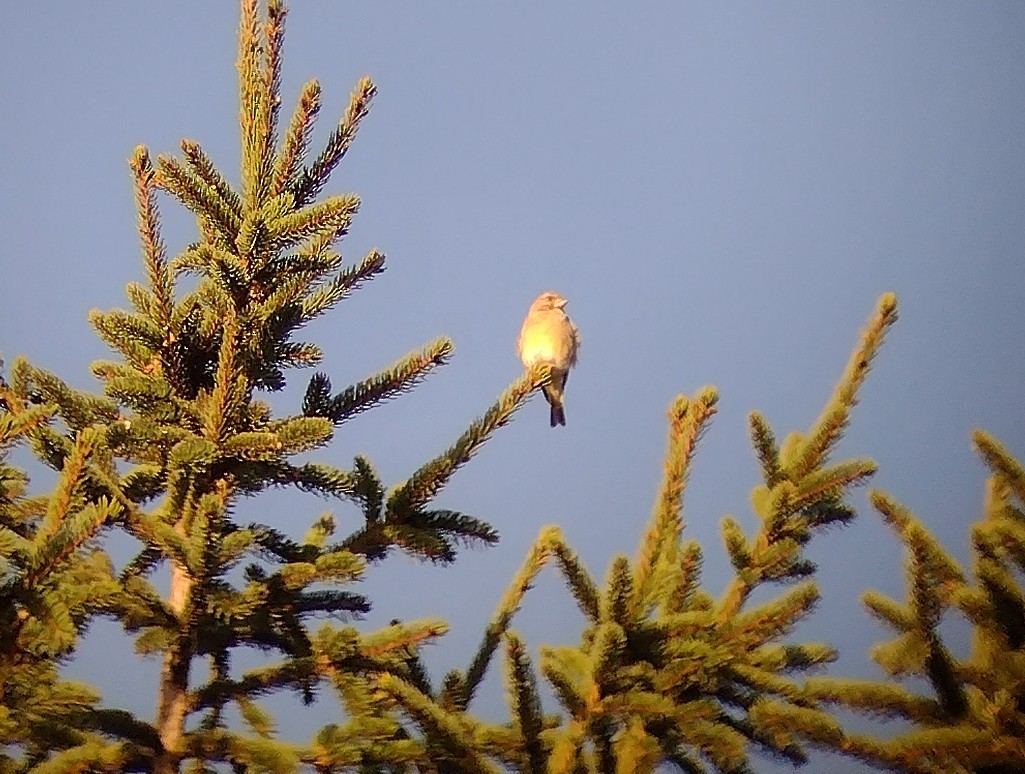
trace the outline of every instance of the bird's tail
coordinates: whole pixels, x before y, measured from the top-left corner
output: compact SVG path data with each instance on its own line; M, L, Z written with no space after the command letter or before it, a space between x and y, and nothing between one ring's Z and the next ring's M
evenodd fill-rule
M565 426L566 424L564 409L562 405L552 403L550 411L550 423L551 427L555 427L559 425Z
M543 390L546 399L550 405L550 424L552 428L560 425L565 426L566 424L564 408L561 394L549 386Z

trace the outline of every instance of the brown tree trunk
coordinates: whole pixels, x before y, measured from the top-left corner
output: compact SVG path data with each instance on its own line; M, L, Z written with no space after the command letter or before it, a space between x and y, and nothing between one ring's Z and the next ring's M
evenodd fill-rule
M182 747L187 709L189 678L193 647L191 631L187 618L183 613L192 585L192 580L184 569L172 563L169 605L182 620L178 638L170 647L165 655L161 675L158 698L156 725L163 748L154 763L153 774L177 774L184 751Z

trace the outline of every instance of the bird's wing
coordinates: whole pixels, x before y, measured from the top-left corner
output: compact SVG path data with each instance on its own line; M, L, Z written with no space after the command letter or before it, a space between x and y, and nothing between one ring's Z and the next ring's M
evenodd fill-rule
M578 354L581 344L581 338L577 327L567 316L567 321L571 329L571 336L572 342L570 356L570 368L576 365Z

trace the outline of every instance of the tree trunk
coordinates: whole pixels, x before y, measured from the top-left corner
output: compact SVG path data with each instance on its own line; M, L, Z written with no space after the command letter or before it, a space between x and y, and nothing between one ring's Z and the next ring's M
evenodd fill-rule
M153 774L177 774L183 755L182 743L185 729L190 671L193 647L189 622L183 614L192 584L192 580L184 569L172 563L169 605L179 617L181 623L178 637L165 654L159 688L156 724L162 747L154 763Z

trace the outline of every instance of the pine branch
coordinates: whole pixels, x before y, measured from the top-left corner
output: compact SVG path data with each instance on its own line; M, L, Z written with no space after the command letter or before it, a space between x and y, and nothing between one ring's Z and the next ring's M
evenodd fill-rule
M545 774L547 756L541 741L541 733L543 726L542 708L535 675L523 642L515 633L506 632L507 681L507 694L511 703L511 710L515 719L526 757L526 766L523 770L531 774Z
M271 105L272 95L268 88L264 58L265 50L256 0L242 0L242 15L239 31L239 47L237 65L239 81L239 96L242 157L241 166L245 207L248 211L256 211L263 203L266 164L271 157L273 146L271 120Z
M447 713L410 685L392 675L385 673L378 676L376 683L379 689L392 696L402 707L406 714L416 722L430 739L443 748L446 758L450 757L459 770L498 774L501 770L489 762L472 744L473 734L470 720L463 715L455 716Z
M680 559L671 578L665 594L665 601L662 605L662 615L669 616L678 613L692 606L694 594L699 585L702 560L702 554L700 546L693 540L683 546Z
M532 586L534 579L548 561L556 546L564 543L561 533L557 527L548 527L543 530L532 546L520 569L507 589L484 633L482 640L461 682L460 691L454 702L456 707L464 709L468 706L485 675L490 662L502 638L508 631L512 618L518 610L525 594Z
M628 607L634 586L629 559L624 555L613 557L607 577L605 593L602 600L601 621L613 622L618 626L629 627L637 622L634 611Z
M790 480L798 480L806 476L826 461L830 452L842 435L848 424L850 412L857 402L857 393L866 378L874 358L881 346L888 330L897 320L897 299L893 293L886 293L878 301L875 313L863 331L861 341L852 353L842 376L833 394L798 450L783 462Z
M652 603L660 577L656 569L661 558L665 556L668 563L675 564L683 522L682 518L683 498L690 467L698 442L715 413L718 394L714 388L708 387L699 392L693 402L680 394L669 408L669 436L662 482L648 530L640 547L635 571L636 577L635 590L632 602L636 612L640 613Z
M819 593L814 583L806 582L795 587L768 603L757 608L733 616L724 627L724 640L734 648L742 651L751 649L789 633L797 621L810 613L819 598Z
M381 659L394 655L404 661L420 646L438 638L448 631L448 625L438 620L426 620L407 623L395 622L385 628L361 637L360 650L367 657Z
M195 171L187 168L174 158L161 154L157 159L158 173L154 181L203 221L215 229L215 245L221 249L227 249L234 244L241 226L241 218L231 198L226 199L227 193L212 185Z
M344 620L351 618L357 618L370 612L371 606L369 600L362 595L347 592L329 591L304 593L295 605L296 612L302 617L310 615L324 615L339 616Z
M352 219L359 209L360 201L359 197L350 194L331 197L302 209L287 210L276 216L265 219L264 226L269 244L274 250L285 249L316 236L322 238L327 245L347 234Z
M160 236L160 221L154 188L155 172L146 150L143 146L137 146L131 160L131 167L135 180L136 205L139 215L139 232L142 245L144 262L155 301L154 315L156 324L170 333L172 312L174 304L174 278L168 268L165 246Z
M47 514L37 533L37 541L44 543L51 538L68 515L75 502L76 491L82 484L87 463L99 440L97 431L90 428L82 431L75 441L71 454L66 458L58 484L50 498Z
M813 505L818 502L842 495L849 489L865 482L877 471L877 464L871 460L851 460L826 468L820 468L810 473L799 482L795 489L791 505L796 509L802 509Z
M303 404L303 413L308 416L325 417L338 426L360 413L411 390L424 381L433 370L447 363L452 351L452 343L446 339L438 339L421 350L412 352L378 374L354 385L334 396L330 396L331 382L324 374L316 374L310 381Z
M386 520L401 522L404 514L417 509L429 502L441 491L455 472L465 465L495 431L509 422L513 413L523 404L537 386L541 377L534 374L526 374L515 382L501 395L496 403L460 437L452 447L420 468L403 483L394 488L385 505Z
M229 428L236 424L241 409L247 401L249 390L239 361L237 320L229 318L224 321L224 327L215 377L215 384L204 418L204 436L215 444L224 440Z
M311 320L319 316L347 297L366 282L384 271L385 265L385 255L375 250L370 252L358 265L341 272L332 280L322 285L309 294L302 302L301 320L306 321Z
M237 231L243 217L242 205L239 195L219 171L197 142L184 138L179 144L186 162L197 176L211 188L215 191L217 196L226 206L231 215L231 221L234 225L233 231Z
M878 620L889 627L895 632L900 633L913 629L916 624L916 619L914 611L890 598L877 592L869 590L862 594L862 602L872 615Z
M159 740L153 727L148 723L140 721L127 711L123 710L106 708L93 710L89 713L88 722L91 727L107 735L117 737L128 741L140 747L155 749L159 744Z
M236 472L239 494L252 495L274 486L294 486L302 491L317 494L321 496L360 501L359 485L356 477L353 473L332 466L319 463L307 463L301 466L295 466L281 460L248 462Z
M982 433L975 433L980 452L998 471L990 481L986 518L973 528L974 583L910 510L881 492L870 493L872 503L906 547L908 598L903 605L872 591L863 597L871 612L894 630L896 638L873 648L873 656L891 676L926 677L937 698L921 697L894 684L822 678L809 684L809 690L824 700L849 707L863 714L904 718L914 726L884 742L849 734L837 747L843 752L897 771L948 772L994 772L1014 770L1025 752L1020 733L1022 672L1019 666L1012 666L1025 642L1025 627L1020 623L1025 612L1025 601L1020 582L1004 565L1004 542L994 539L994 528L1004 517L1003 496L1011 492L1003 470L1012 476L1018 463L1003 450L995 450ZM957 660L944 642L941 625L950 608L959 609L974 627L972 654L968 660Z
M542 532L538 540L545 540L550 547L551 553L557 561L573 597L582 613L593 623L597 623L601 618L601 595L596 584L577 554L565 541L560 530L556 527L547 527Z
M352 94L345 115L332 133L325 148L312 165L302 170L297 181L292 188L297 206L303 206L317 195L323 187L331 173L347 152L362 120L367 115L372 100L376 93L376 87L368 76L360 80Z
M780 451L774 435L766 419L758 411L754 411L749 414L749 422L751 438L762 469L765 485L770 488L779 483L783 478L783 474L780 468Z
M540 650L540 668L563 707L568 711L573 719L585 723L589 715L589 707L584 678L588 670L587 656L576 648L543 646ZM552 759L557 759L553 750Z
M32 767L33 774L64 774L70 771L88 771L92 770L113 771L138 771L139 769L127 765L131 759L130 748L124 745L112 744L93 738L84 743L56 753L47 760Z
M943 711L938 701L915 694L899 686L871 680L840 679L831 677L809 679L803 688L820 701L846 706L868 715L884 719L899 717L919 724L932 724L942 719Z
M778 730L770 731L756 725L745 718L735 718L728 715L723 715L722 722L752 741L759 747L760 751L781 762L787 762L795 766L801 766L807 764L808 756L794 735L780 734Z
M990 434L980 430L975 430L972 435L974 446L986 464L995 474L999 475L1015 495L1021 503L1025 504L1025 466L1019 463L1001 443Z
M32 585L53 572L89 541L94 538L102 527L108 524L119 515L119 509L108 502L87 505L65 519L58 530L47 539L36 540L36 551L25 578L26 585Z
M432 510L423 510L408 516L407 523L419 529L448 536L465 544L495 544L498 540L498 533L492 526L483 521L457 511L446 509L436 509Z
M283 142L283 146L276 160L271 195L278 195L294 185L300 167L307 155L311 135L314 124L321 107L321 86L315 78L304 85Z
M838 500L849 487L862 482L875 471L872 461L852 461L824 469L830 452L846 428L850 411L857 401L857 393L889 327L897 320L896 296L884 293L852 354L844 373L822 413L807 435L793 434L785 441L779 453L778 466L773 460L775 449L770 430L760 415L751 415L752 435L767 483L752 492L752 501L763 523L758 533L749 543L737 523L729 519L723 520L723 536L737 573L719 603L719 620L725 622L739 611L757 584L763 581L798 577L812 573L815 567L800 556L799 549L810 539L810 529L848 520L854 514Z
M283 688L301 690L306 681L316 678L319 668L313 656L303 658L292 658L285 662L249 670L238 680L224 679L211 682L193 691L191 695L191 711L209 708L245 697L251 699L269 694Z
M72 388L53 374L30 365L25 358L19 357L12 363L12 392L20 401L38 405L46 404L56 406L58 414L72 431L79 431L95 423L105 424L119 417L118 406L108 399ZM38 437L43 435L47 429L46 424L38 424Z
M973 532L973 541L976 555L975 572L981 587L987 596L992 613L992 621L987 628L992 628L991 636L999 631L1008 648L1018 650L1025 644L1025 597L1019 579L1000 557L1000 549L982 536L981 531L977 527Z
M222 728L215 728L185 734L183 756L209 762L221 762L229 764L234 772L260 771L270 774L291 774L297 770L301 756L301 747L280 741L241 735Z
M411 555L440 564L447 564L456 560L455 542L447 535L436 530L422 528L405 523L391 523L380 527L380 533L384 538L386 547L396 547Z
M270 172L269 163L274 155L274 146L276 142L281 100L280 94L281 84L282 51L287 13L283 0L269 0L267 4L267 17L263 27L263 34L266 45L265 64L263 71L263 90L267 97L267 139L261 158L268 174ZM266 185L270 184L272 180L267 180Z

